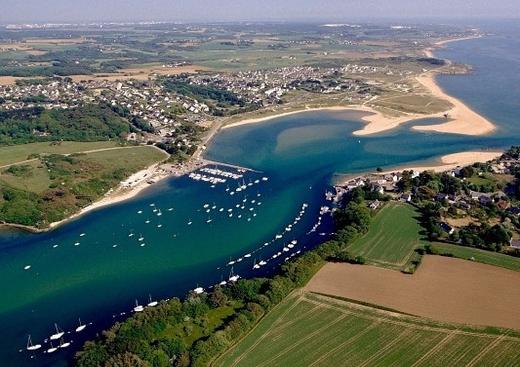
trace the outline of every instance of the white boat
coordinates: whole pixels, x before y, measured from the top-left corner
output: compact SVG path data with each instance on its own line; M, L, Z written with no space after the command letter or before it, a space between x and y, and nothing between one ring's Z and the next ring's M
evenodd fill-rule
M157 228L161 228L162 226L162 224L158 224L157 227Z
M195 288L193 291L195 294L202 294L204 292L204 288L200 287Z
M80 242L76 242L75 244L74 242L74 246L79 246L80 244Z
M208 222L208 224L212 222L212 219L208 217L207 221L206 222L207 224Z
M80 237L84 237L86 234L87 233L82 233L81 232Z
M142 236L138 238L138 241L143 241L144 239L144 237Z
M258 263L259 266L263 266L267 264L267 262L262 260Z
M131 233L127 236L130 237L134 236L134 233Z
M57 347L53 347L52 343L50 343L51 347L48 349L47 349L46 353L52 353L56 351L57 351L58 348Z
M235 194L236 193L232 191L231 193L230 191L230 194L231 196Z
M234 273L233 266L230 271L230 275L228 279L229 282L234 282L239 281L237 280L241 277L239 275L235 275Z
M26 350L30 351L34 351L39 349L41 348L41 344L33 344L31 338L31 337L29 334L26 349Z
M248 222L252 220L251 219L250 217L248 218L247 219Z
M193 223L190 218L187 224L187 225L191 225Z
M56 244L55 244L51 247L56 248L60 245Z
M141 214L144 212L141 210L140 210L136 213Z
M283 250L283 252L288 252L289 250L289 248L288 247L284 247Z
M248 258L252 256L251 255L250 253L247 254L246 255L245 253L244 258Z
M54 324L56 332L56 333L50 336L50 340L57 340L59 339L65 334L63 330L60 329L56 323Z
M136 305L133 309L134 312L142 312L144 309L145 308L141 305L139 305L137 300L135 300L135 305Z
M156 204L152 203L148 205L151 207L154 207L155 205Z
M259 269L260 267L261 266L257 263L256 262L256 258L254 261L253 269Z
M71 342L64 342L62 338L60 342L59 348L66 348L70 346L71 344Z
M223 286L227 284L228 283L224 280L223 280L218 284L221 286Z
M79 332L83 331L86 327L87 325L82 323L80 318L79 321L79 325L75 330L75 332Z
M157 214L157 216L162 216L162 212L159 210Z
M149 307L153 307L157 306L158 302L156 301L152 301L151 295L149 295L149 303L146 305Z
M173 211L173 208L168 208L168 211Z
M31 265L26 265L25 267L24 265L24 270L29 270L31 267Z
M278 234L275 236L275 239L279 239L282 238L282 235Z
M291 244L296 245L297 244L297 240L293 240L292 239Z
M207 203L203 205L203 209L204 207L205 209L209 207L209 203L208 205Z
M148 224L150 223L150 220L146 220L145 223Z
M262 181L268 181L268 177L262 177Z
M219 211L219 212L223 212L224 210L224 208L220 208Z

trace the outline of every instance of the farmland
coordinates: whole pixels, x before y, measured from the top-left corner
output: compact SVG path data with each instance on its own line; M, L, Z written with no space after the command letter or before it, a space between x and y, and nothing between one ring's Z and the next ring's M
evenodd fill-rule
M417 271L412 275L404 274L400 272L375 266L355 265L340 263L327 263L310 281L306 288L313 292L328 294L378 305L403 312L440 321L471 325L477 325L520 329L520 311L517 306L520 301L520 288L513 285L520 283L520 272L489 265L453 258L427 255L423 260Z
M294 294L286 299L263 319L253 331L234 347L216 361L215 366L365 366L444 366L448 365L467 366L516 366L520 356L520 333L496 329L462 328L452 324L444 324L382 310L308 292L301 294Z
M356 256L360 255L366 258L368 262L386 267L397 268L403 267L411 257L415 248L418 247L420 240L420 226L416 218L419 215L411 205L401 203L391 202L381 209L372 222L368 233L350 245L348 249L352 254Z

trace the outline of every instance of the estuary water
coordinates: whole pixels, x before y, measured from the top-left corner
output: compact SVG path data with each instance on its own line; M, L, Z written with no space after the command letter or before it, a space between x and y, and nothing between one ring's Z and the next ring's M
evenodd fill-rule
M439 77L440 84L447 92L459 98L497 124L498 130L490 136L475 137L410 131L410 124L379 135L359 138L351 134L362 126L359 114L350 112L309 112L224 130L211 142L205 158L251 168L257 171L240 173L235 169L218 167L244 177L213 185L185 177L164 180L152 186L134 199L92 212L48 233L30 234L14 231L3 231L0 235L0 326L3 332L0 347L0 365L5 366L65 366L84 341L112 323L127 316L135 305L175 296L181 297L189 290L198 287L206 288L234 274L253 277L273 270L287 257L294 256L326 238L332 230L330 219L325 216L315 231L309 233L318 221L320 207L326 204L324 196L334 173L354 173L428 161L445 154L474 149L503 148L520 143L520 127L517 116L520 109L520 40L514 36L520 32L502 29L496 36L450 44L437 55L475 66L471 75ZM54 322L66 332L64 342L73 341L71 346L51 354L41 353L51 345L46 342L40 351L29 353L24 350L29 333L34 343L41 343L54 332ZM79 318L88 325L82 333L74 333ZM257 270L252 265L265 260L266 265ZM437 121L423 120L418 123L427 124Z

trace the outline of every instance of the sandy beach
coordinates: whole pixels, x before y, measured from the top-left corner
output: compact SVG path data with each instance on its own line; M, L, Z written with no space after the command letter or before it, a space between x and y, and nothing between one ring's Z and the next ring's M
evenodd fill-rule
M406 166L383 172L380 174L385 174L398 171L409 170L420 171L418 172L427 171L442 172L459 167L467 166L479 162L486 162L498 158L504 153L500 151L468 151L466 152L462 152L445 155L440 158L438 164L427 165L423 166Z

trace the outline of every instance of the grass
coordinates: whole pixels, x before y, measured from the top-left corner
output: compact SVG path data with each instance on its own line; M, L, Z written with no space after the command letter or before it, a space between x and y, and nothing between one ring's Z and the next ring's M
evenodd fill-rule
M20 165L16 165L16 167L21 166L27 167L27 173L18 175L9 173L6 168L0 171L0 186L3 184L36 193L40 193L48 189L51 183L50 177L46 168L39 159Z
M87 142L75 142L65 141L58 145L53 145L48 142L42 142L0 147L0 167L3 166L27 160L31 154L68 154L76 152L86 151L100 149L117 147L120 143L113 141Z
M441 254L450 254L454 257L464 259L471 260L482 263L505 268L516 271L520 271L520 258L515 257L499 253L477 249L475 248L461 246L435 242L431 244L432 248Z
M421 228L416 218L418 214L414 207L408 204L397 202L390 202L378 212L372 222L368 233L361 238L353 242L348 248L352 255L356 256L361 255L370 263L387 267L396 268L400 268L404 266L412 256L414 249L418 247L420 243L420 237L419 232Z
M509 331L507 335L505 330L462 327L451 324L443 324L428 320L364 306L325 296L308 293L290 295L260 322L255 329L214 363L215 366L256 366L390 366L444 366L448 365L467 366L471 365L480 366L488 365L515 366L520 357L520 333Z

